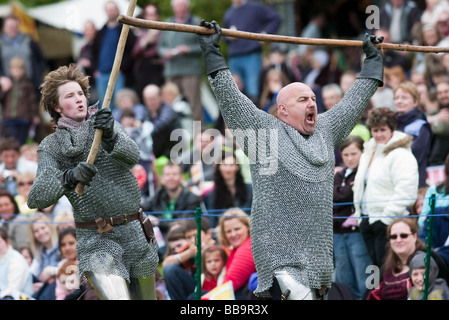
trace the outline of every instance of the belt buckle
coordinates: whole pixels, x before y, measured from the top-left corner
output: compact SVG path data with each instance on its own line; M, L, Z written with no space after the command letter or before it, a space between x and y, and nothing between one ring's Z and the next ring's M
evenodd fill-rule
M128 223L128 219L126 214L123 214L124 221L123 224L127 224Z
M105 221L104 218L99 218L95 220L97 227L97 232L101 234L112 230L113 228L110 224Z

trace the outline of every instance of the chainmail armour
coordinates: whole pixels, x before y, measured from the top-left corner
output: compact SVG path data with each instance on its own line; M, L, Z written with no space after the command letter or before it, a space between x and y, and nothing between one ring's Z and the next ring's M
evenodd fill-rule
M56 129L55 133L48 136L41 142L38 149L39 157L37 177L29 195L28 204L30 208L45 208L57 202L61 196L66 195L73 207L75 222L89 222L101 217L110 217L119 215L136 213L139 209L141 198L140 190L137 182L130 170L137 162L139 158L139 150L137 146L128 136L119 123L115 121L114 130L118 135L113 151L109 155L100 145L94 165L98 170L92 181L90 186L85 186L83 195L79 196L74 190L68 191L61 185L61 178L64 171L75 167L79 162L86 161L94 137L93 116L77 129ZM135 220L124 225L114 226L112 231L100 235L96 229L77 229L77 253L79 261L79 275L88 271L103 272L120 276L130 281L130 278L146 278L154 274L158 264L157 244L149 244L146 240L139 221Z
M335 159L333 149L345 139L357 122L378 86L378 81L371 79L357 79L342 101L328 111L318 115L316 130L311 136L303 136L297 130L256 107L250 100L239 91L228 68L219 71L214 78L208 77L226 124L237 138L236 131L245 132L245 144L239 143L250 160L251 172L253 184L253 201L251 211L251 225L252 251L258 275L258 284L254 293L260 297L269 297L268 290L272 285L275 270L286 270L299 282L310 288L319 288L323 285L330 287L333 273L333 237L332 230L333 186ZM274 136L269 134L269 130L276 132L277 143L269 145ZM248 152L255 147L257 152Z

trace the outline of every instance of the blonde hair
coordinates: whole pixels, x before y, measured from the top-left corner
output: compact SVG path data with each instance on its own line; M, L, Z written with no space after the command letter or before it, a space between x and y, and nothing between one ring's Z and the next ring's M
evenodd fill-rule
M228 247L230 246L230 244L226 238L224 227L224 222L233 219L237 219L242 223L248 228L248 232L250 229L250 222L249 215L239 208L231 208L227 210L226 210L220 218L219 221L219 229L220 229L218 237L219 241L223 246Z
M413 100L419 104L420 102L420 97L419 92L415 84L409 81L404 81L394 88L393 92L396 93L397 90L400 89L404 90L412 96Z
M30 248L34 256L40 256L41 254L40 248L43 246L35 240L33 229L33 225L39 223L43 223L47 225L50 230L51 234L51 240L53 247L58 241L58 235L56 229L52 223L51 218L47 215L40 212L36 212L30 219L29 230Z
M59 99L58 88L63 85L69 82L77 82L80 86L86 98L89 98L89 77L84 74L77 68L76 64L73 63L68 66L62 66L52 72L48 73L40 87L42 96L40 102L40 106L51 115L53 123L57 123L61 115L55 110L59 103Z

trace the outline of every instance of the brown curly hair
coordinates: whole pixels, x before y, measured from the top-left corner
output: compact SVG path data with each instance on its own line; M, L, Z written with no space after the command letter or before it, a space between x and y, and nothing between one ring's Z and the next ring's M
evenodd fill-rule
M397 127L397 117L395 112L388 108L384 107L379 107L381 108L376 108L369 111L366 123L367 128L370 130L375 127L378 127L386 125L392 130L390 131L395 131Z
M89 81L89 77L80 71L76 65L72 63L68 66L62 66L46 75L43 82L40 87L42 96L41 95L40 106L49 113L54 123L57 123L61 115L55 109L59 103L58 87L72 81L78 83L83 91L86 98L89 98L89 90L90 86Z

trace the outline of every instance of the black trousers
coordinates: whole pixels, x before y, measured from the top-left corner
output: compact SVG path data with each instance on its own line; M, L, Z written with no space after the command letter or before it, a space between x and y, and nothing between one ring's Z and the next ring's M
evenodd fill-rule
M369 218L364 218L360 224L360 231L362 235L366 245L369 254L374 265L378 266L380 268L383 264L386 252L386 247L388 240L386 237L386 231L387 227L384 223L379 220L369 225Z

